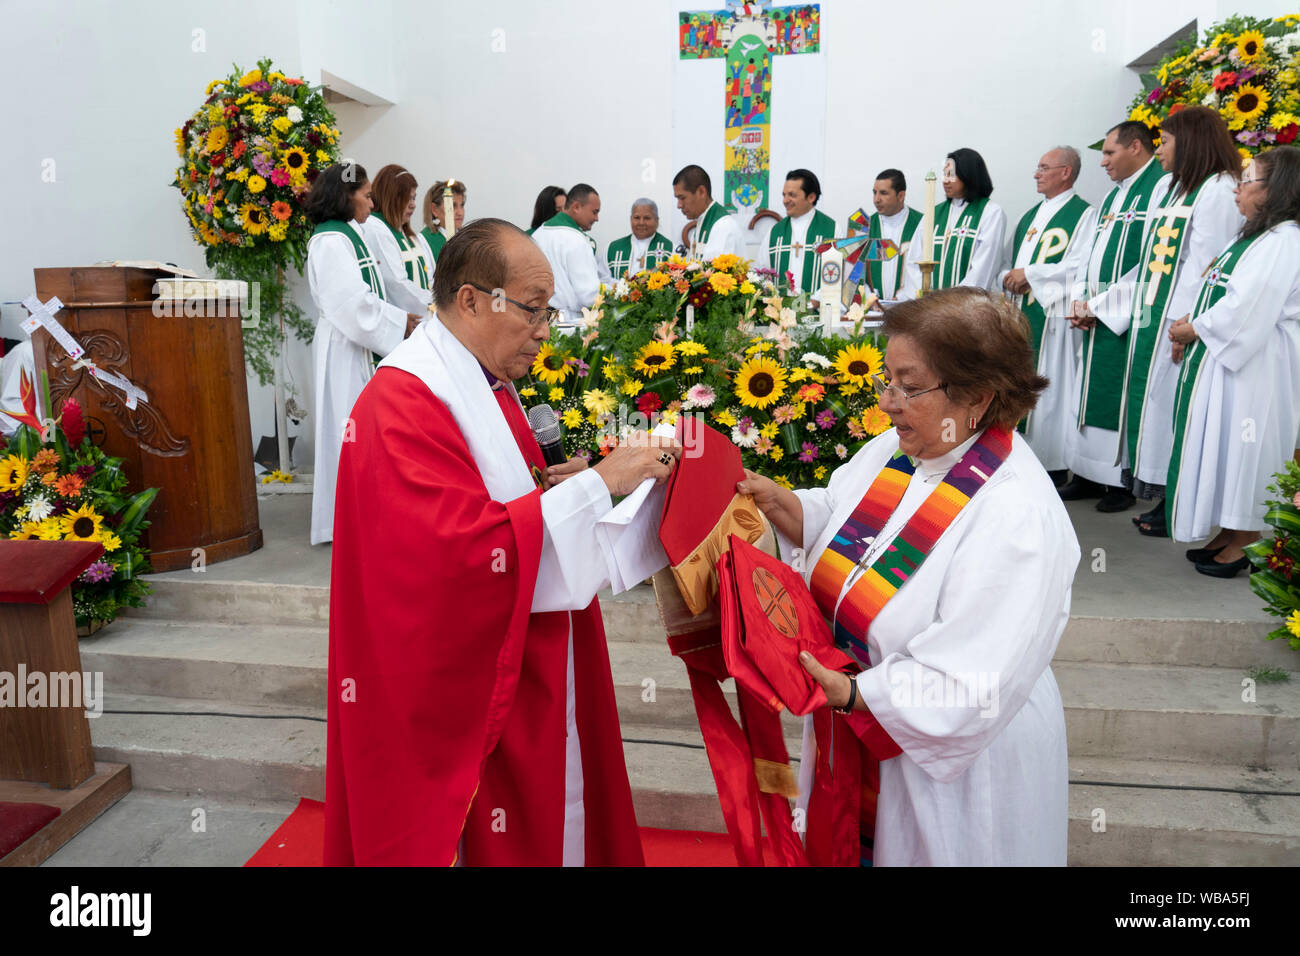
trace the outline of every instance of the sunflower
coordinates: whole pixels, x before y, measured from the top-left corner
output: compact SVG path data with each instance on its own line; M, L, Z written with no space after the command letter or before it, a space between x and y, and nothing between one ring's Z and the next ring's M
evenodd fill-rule
M763 409L777 402L786 390L786 370L776 362L762 355L758 355L743 364L738 371L735 383L736 398L745 406Z
M1239 87L1229 104L1229 109L1232 119L1229 124L1230 128L1239 129L1263 115L1270 101L1269 93L1262 87L1249 82Z
M299 178L305 175L309 164L309 159L305 151L298 147L291 147L285 151L281 161L281 166L295 178Z
M0 491L19 491L27 479L28 467L26 460L16 455L11 455L0 461Z
M15 527L9 533L8 538L15 540L19 540L38 539L41 522L28 521L21 524L21 527Z
M206 138L206 147L209 153L216 153L225 148L229 140L229 133L225 126L214 126L209 131Z
M250 235L259 235L266 231L268 220L265 210L260 206L249 202L243 204L240 208L240 217L245 230Z
M863 413L861 420L862 425L869 436L877 436L892 426L892 422L888 414L877 406L872 406Z
M650 341L638 352L633 364L634 370L648 376L666 370L672 367L675 362L675 354L673 346L668 343L656 341Z
M562 384L568 377L572 370L566 361L566 356L549 343L544 343L535 358L531 369L534 376L546 385L551 386Z
M175 129L175 139L178 155L184 156L186 152L186 147L187 143L185 134L182 128Z
M99 540L103 530L102 526L103 518L89 504L85 504L74 511L69 512L58 519L60 530L66 540Z
M1239 57L1243 63L1254 63L1262 53L1265 42L1263 35L1257 31L1249 30L1242 33L1238 38L1236 48Z
M834 367L844 380L859 386L866 384L870 375L880 373L882 366L882 356L879 350L866 343L858 345L850 345L838 352L835 358Z

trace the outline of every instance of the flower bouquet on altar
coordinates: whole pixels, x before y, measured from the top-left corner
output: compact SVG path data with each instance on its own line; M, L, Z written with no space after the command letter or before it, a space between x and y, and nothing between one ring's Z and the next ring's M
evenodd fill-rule
M1252 590L1265 601L1267 612L1283 619L1283 624L1268 634L1268 639L1287 639L1292 650L1300 650L1300 516L1300 465L1290 460L1268 488L1280 497L1268 501L1264 521L1275 530L1273 537L1262 539L1246 547L1245 551L1255 569L1249 579Z
M13 539L100 541L106 551L70 586L77 627L91 631L114 619L124 606L141 607L151 588L138 576L150 570L146 550L139 545L139 535L149 525L144 516L160 489L150 488L130 496L123 493L128 481L121 469L122 459L109 457L89 440L81 407L72 397L64 400L57 418L43 422L37 417L34 390L24 371L21 378L22 410L2 410L21 424L0 455L0 535ZM48 378L42 375L46 409L50 406Z

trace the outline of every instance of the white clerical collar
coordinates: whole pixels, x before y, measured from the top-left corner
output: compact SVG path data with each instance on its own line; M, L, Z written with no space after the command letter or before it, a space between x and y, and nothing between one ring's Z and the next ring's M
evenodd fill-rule
M891 215L887 215L883 213L879 213L880 218L882 223L892 226L900 222L905 220L909 209L904 205L899 211Z
M954 211L960 211L967 204L967 200L963 198L955 198L951 200L950 199L951 207Z
M638 238L633 234L631 234L631 240L633 247L645 246L649 244L653 238L653 234L650 236L643 239Z
M927 482L937 477L942 479L973 445L982 433L981 429L965 441L945 454L934 458L917 460L917 472Z
M1074 189L1071 187L1054 197L1043 200L1043 211L1055 210L1066 203L1075 193Z
M1145 172L1151 163L1158 162L1154 156L1146 163L1128 177L1124 179L1119 183L1120 187L1126 190L1131 186L1133 182Z

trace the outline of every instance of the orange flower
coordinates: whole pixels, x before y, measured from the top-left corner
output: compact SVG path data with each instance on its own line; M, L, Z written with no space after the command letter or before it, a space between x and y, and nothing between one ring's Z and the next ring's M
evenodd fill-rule
M292 214L292 209L285 201L277 201L272 204L271 209L272 214L277 220L282 221L287 220Z
M802 387L797 394L797 400L801 402L819 402L824 396L825 390L821 385L815 384L809 384Z
M32 459L31 464L32 470L42 474L49 471L57 469L60 462L60 457L57 452L52 449L42 449Z
M53 486L59 478L57 471L49 471L42 475L41 480L42 484L49 486Z
M628 299L631 301L639 301L642 297L641 289L634 288L628 292Z
M55 484L55 487L58 494L64 497L75 497L80 494L84 486L84 480L79 476L75 474L70 474L59 477Z
M674 284L676 291L680 294L684 294L688 292L690 288L689 280L684 279L678 279Z

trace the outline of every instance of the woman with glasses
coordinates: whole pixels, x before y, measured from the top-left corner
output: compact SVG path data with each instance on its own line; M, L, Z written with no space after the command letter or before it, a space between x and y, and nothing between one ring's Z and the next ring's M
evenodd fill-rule
M308 244L307 273L310 289L319 317L312 345L315 382L315 457L310 541L313 545L333 540L334 497L339 455L348 430L352 406L373 374L375 363L398 345L423 317L389 302L380 263L364 237L363 226L373 207L370 183L364 168L356 164L331 166L316 178L306 202L307 213L318 224Z
M811 795L807 818L809 847L836 821L833 850L836 861L882 865L1065 865L1067 840L1067 756L1063 706L1049 663L1068 618L1072 581L1080 553L1068 516L1044 469L1015 428L1048 383L1036 373L1024 319L1013 305L980 289L940 291L887 310L885 372L874 384L893 425L833 473L828 488L790 491L749 472L738 489L753 496L779 533L783 558L802 571L839 644L859 664L849 673L828 670L809 657L802 663L824 690L830 706L807 719L800 790ZM847 845L839 822L856 814L859 825Z
M1174 439L1168 479L1168 521L1175 541L1203 540L1216 525L1221 530L1202 547L1185 552L1200 573L1230 579L1249 566L1243 548L1260 538L1270 477L1291 457L1300 416L1300 271L1300 150L1285 145L1259 154L1246 171L1236 191L1237 206L1246 221L1237 239L1215 259L1204 279L1192 313L1174 322L1169 331L1175 361L1181 359L1174 415Z

